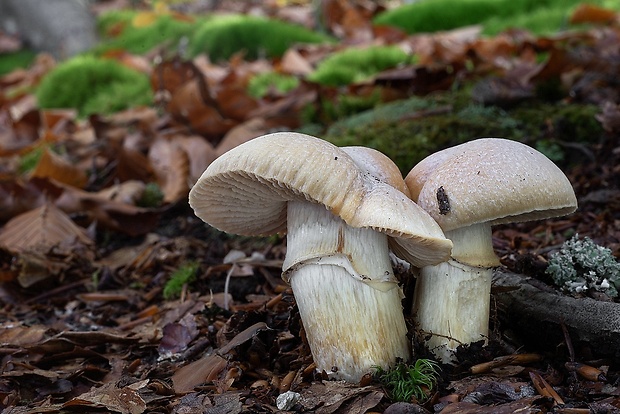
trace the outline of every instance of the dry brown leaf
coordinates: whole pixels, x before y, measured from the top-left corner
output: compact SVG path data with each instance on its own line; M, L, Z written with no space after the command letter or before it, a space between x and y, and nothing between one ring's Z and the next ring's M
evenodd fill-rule
M143 195L146 185L143 181L135 180L130 180L121 183L115 184L100 191L94 194L102 198L103 199L117 202L125 204L135 205Z
M265 322L258 322L251 326L240 332L228 342L224 345L219 348L217 352L222 355L227 353L236 347L244 343L254 337L260 330L270 329Z
M187 154L180 144L178 144L174 138L170 139L161 136L156 138L149 150L148 156L158 183L163 193L165 203L172 203L186 198L189 191L189 158Z
M212 140L218 140L231 128L238 123L234 120L224 119L217 108L212 102L205 102L204 95L199 88L199 82L196 80L191 80L179 88L172 94L167 110L179 124L186 126L193 132L207 137Z
M288 74L301 76L305 76L310 74L314 70L312 66L304 56L297 50L293 48L289 48L285 53L282 58L279 66L281 71Z
M309 387L302 391L302 398L300 402L306 410L320 414L344 413L351 414L361 414L378 405L381 400L384 396L384 392L379 388L375 386L367 386L361 387L356 384L350 384L340 381L338 382L326 381L322 383L314 383Z
M378 11L379 7L376 2L364 1L338 0L326 0L321 3L321 14L324 18L326 27L337 36L352 39L359 41L369 41L372 37L372 16Z
M142 414L146 409L146 403L137 390L134 389L130 386L119 388L113 383L108 383L98 388L94 387L89 391L63 404L63 408L71 408L83 407L82 410L91 410L92 408L101 409L106 409L123 414Z
M142 148L137 146L131 145L131 137L124 138L123 145L117 150L116 157L117 166L115 170L117 179L121 181L134 180L139 180L145 182L150 182L154 176L154 172L149 161L147 156L143 152Z
M78 188L82 188L86 185L88 178L84 172L77 168L69 161L45 148L44 148L40 159L35 168L31 174L32 177L53 179L62 183L70 185Z
M204 357L180 368L173 374L172 379L174 389L177 394L181 394L191 392L195 386L202 384L206 382L210 382L217 378L222 371L227 367L227 360L217 354L213 354Z
M10 346L19 347L38 343L45 338L48 328L41 326L15 326L11 323L14 326L6 327L0 327L0 343L3 346Z
M19 179L11 179L13 180L0 181L0 221L7 221L16 216L27 211L32 210L44 204L48 198L54 199L62 193L62 189L56 187L52 187L43 189L29 181L25 182Z
M247 119L256 118L264 118L268 129L286 127L291 129L296 128L300 125L300 114L303 109L317 101L319 94L319 89L316 85L312 85L307 83L302 83L300 86L283 98L270 103L264 104L251 113L247 114Z
M268 132L268 130L264 118L257 117L249 120L231 129L224 137L214 150L217 157L241 144L259 136L263 135Z
M248 94L245 88L236 86L229 86L218 91L215 98L218 104L221 115L225 118L229 118L236 121L242 121L246 119L248 114L255 110L259 106L256 100L250 96Z
M31 108L19 108L19 104L23 102L29 106L29 100L24 98L11 107L11 111L10 119L6 120L10 123L10 127L0 131L0 156L4 157L17 154L23 151L27 151L34 146L39 138L39 130L41 126L39 112ZM22 109L25 112L21 113Z
M194 79L202 74L201 73L192 61L184 61L176 57L175 59L167 60L161 62L154 68L151 74L151 83L153 90L160 92L164 91L170 94L172 94L189 81Z
M175 140L185 152L189 160L189 185L193 186L209 164L217 158L217 154L212 144L202 137L193 135L191 136L183 136L175 137Z
M574 11L569 20L571 24L594 23L608 23L617 18L617 14L615 11L591 4L581 3Z
M54 205L49 202L40 207L17 216L7 222L0 234L0 244L11 250L18 251L37 246L50 247L66 242L77 241L85 245L91 245L93 242L87 235L84 229L78 226L62 211Z
M467 402L458 402L447 405L441 412L447 414L511 414L515 413L524 414L538 414L543 412L547 412L547 401L545 398L537 397L526 397L512 402L495 405L485 406Z
M57 133L62 130L66 130L67 127L74 125L77 114L77 110L73 109L43 109L40 111L42 126L44 128L53 131Z

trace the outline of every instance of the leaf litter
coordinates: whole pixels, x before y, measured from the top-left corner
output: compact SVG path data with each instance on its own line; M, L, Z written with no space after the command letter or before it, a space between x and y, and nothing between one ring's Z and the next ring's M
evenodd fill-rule
M240 54L217 66L203 56L190 60L160 55L154 62L124 52L110 57L150 74L157 108L133 108L114 114L79 119L75 110L40 110L29 91L55 64L53 58L42 53L28 70L17 70L0 78L0 281L0 353L2 357L0 404L4 413L111 412L137 414L145 412L200 413L277 412L276 398L289 390L301 393L293 411L325 413L357 413L389 411L389 394L376 382L354 385L328 381L314 368L291 290L279 276L285 249L281 237L259 240L229 237L213 230L192 215L186 203L187 193L207 165L227 150L264 133L301 126L303 107L344 94L380 89L385 100L442 91L465 79L478 80L471 97L479 103L507 106L530 99L540 83L559 78L568 102L589 102L601 106L597 118L608 135L598 143L571 147L589 160L566 169L580 200L580 211L566 218L496 228L493 241L504 265L514 271L539 277L546 261L545 254L561 246L569 229L609 247L617 258L620 254L620 201L617 136L620 131L619 90L615 80L620 34L617 14L591 7L580 6L572 17L573 21L603 23L586 30L541 38L515 29L490 38L481 36L479 26L442 33L413 35L372 26L370 18L382 9L376 2L323 1L329 17L325 24L342 42L395 44L417 53L416 63L381 73L363 85L350 85L339 90L306 83L288 93L257 99L248 95L245 86L250 75L272 69L302 77L339 46L290 48L280 60L245 61ZM592 350L578 349L578 362L568 334L557 355L542 352L524 353L504 343L459 350L460 366L447 371L424 408L447 413L492 412L612 412L620 410L618 361L598 357ZM311 24L308 5L234 2L222 2L222 11L248 12L255 10ZM184 285L178 299L165 301L161 294L172 273L190 260L199 263L198 278L191 286ZM161 191L161 203L143 204L148 183L156 183ZM14 40L2 35L3 49L15 49ZM153 18L151 10L140 16L143 25ZM237 258L225 257L232 251L242 252Z

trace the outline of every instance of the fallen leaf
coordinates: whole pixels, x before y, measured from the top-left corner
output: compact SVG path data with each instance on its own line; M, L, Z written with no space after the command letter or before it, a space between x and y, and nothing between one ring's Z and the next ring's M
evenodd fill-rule
M289 48L285 53L282 58L280 62L280 69L283 73L287 73L292 75L305 76L310 74L314 70L312 66L304 56L297 50L293 48Z
M267 128L264 118L257 117L249 120L231 129L224 137L215 149L216 156L220 156L231 149L261 135L267 133Z
M242 331L233 338L225 345L220 347L217 352L220 354L225 354L229 352L236 347L244 343L254 337L258 332L262 330L269 329L266 323L262 322L258 322Z
M106 409L123 414L142 414L146 409L146 403L137 391L129 387L118 388L115 383L107 383L100 387L94 387L88 392L82 394L63 404L63 408L74 408L83 407L82 409L89 410L93 408L100 409Z
M45 205L15 217L6 223L0 234L0 244L11 250L18 251L33 247L51 247L60 243L76 241L85 245L90 245L94 242L87 235L84 229L78 226L62 211L54 205L50 203L46 203Z
M31 174L32 177L43 178L49 178L78 188L82 188L85 186L88 179L85 173L81 170L75 167L72 163L61 156L51 152L48 148L44 148L40 159L35 168Z
M131 205L135 205L139 201L143 194L146 186L143 181L135 180L129 180L121 183L115 184L100 191L95 194L103 199Z
M234 120L226 119L222 116L212 100L205 101L204 95L200 90L200 84L198 80L191 80L173 92L167 110L179 124L187 127L192 132L206 137L212 141L217 141L231 128L238 123Z
M596 23L608 23L613 21L617 17L617 13L615 11L592 4L582 3L575 9L569 20L571 24Z
M440 412L443 414L511 414L515 413L524 414L538 414L546 411L549 407L547 398L535 397L527 397L509 403L487 406L466 402L460 402L449 404Z
M215 149L211 143L204 138L196 135L192 135L190 136L183 136L175 137L175 140L185 152L189 160L189 174L188 185L193 186L197 181L209 164L215 160L218 156Z
M376 407L384 396L384 392L378 387L374 386L367 386L363 387L341 381L326 381L321 383L314 383L302 391L302 398L299 403L307 410L321 414L343 413L352 414L362 414L372 408Z
M41 326L26 326L21 325L17 326L12 326L8 327L4 326L0 326L0 343L4 346L12 346L16 347L38 343L45 337L48 328Z
M163 193L165 203L172 203L186 198L189 191L189 158L185 150L178 144L174 138L170 139L160 136L155 139L149 150L148 157L158 183Z
M211 354L182 367L175 372L172 376L172 380L174 389L177 394L181 394L191 392L196 386L206 382L210 382L217 378L222 371L227 367L227 360L216 354Z

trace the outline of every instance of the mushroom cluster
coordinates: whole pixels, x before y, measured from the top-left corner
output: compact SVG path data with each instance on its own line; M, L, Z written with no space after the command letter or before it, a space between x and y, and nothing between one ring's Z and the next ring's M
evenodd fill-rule
M292 132L282 132L262 136L242 144L219 157L208 167L190 192L189 201L197 216L217 229L241 235L287 234L287 248L282 277L291 284L317 370L335 378L356 382L376 366L388 369L397 359L408 360L410 353L401 301L402 293L391 267L389 250L418 267L437 264L449 258L452 245L435 221L410 198L400 171L388 157L374 150L359 147L339 148L319 138Z
M404 180L396 165L383 153L364 147L339 147L318 138L294 132L281 132L261 136L238 146L222 155L210 164L190 192L189 201L197 216L219 230L241 235L258 236L287 233L287 250L281 277L291 285L317 370L333 378L356 382L375 367L388 368L398 360L408 361L411 355L401 301L403 294L391 266L390 251L420 269L412 310L421 330L430 335L429 346L442 361L450 362L455 348L487 337L492 268L500 264L492 245L491 226L495 224L540 219L568 214L576 209L577 203L571 184L561 170L542 154L527 145L499 138L478 139L432 154L414 167Z
M500 264L493 249L491 227L497 224L543 219L565 215L577 210L577 201L572 186L565 174L546 156L525 144L500 138L483 138L470 141L430 155L415 166L405 179L413 199L433 217L454 245L451 259L437 265L422 268L416 282L413 307L413 313L421 330L432 335L427 345L445 362L453 360L453 351L460 344L466 344L487 338L488 331L492 269Z

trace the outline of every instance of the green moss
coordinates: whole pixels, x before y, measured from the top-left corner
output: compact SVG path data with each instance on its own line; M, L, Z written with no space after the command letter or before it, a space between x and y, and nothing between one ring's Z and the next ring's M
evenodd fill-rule
M392 9L378 15L375 20L375 24L399 27L409 33L430 32L446 30L473 24L483 24L485 34L495 34L510 27L524 28L539 34L548 34L553 33L565 27L567 18L573 10L583 0L424 0ZM591 0L587 2L618 10L620 6L618 2L611 2L607 0Z
M104 30L109 30L113 22L118 25L122 25L123 29L119 35L115 37L104 37L104 40L95 48L94 52L99 54L112 49L119 49L128 51L137 54L142 54L147 52L160 45L167 45L174 50L178 50L178 44L183 37L189 38L201 21L191 22L183 21L176 19L169 15L163 15L155 20L152 24L142 27L133 27L130 15L122 15L115 17L119 20L112 19L100 21L99 26Z
M387 371L378 367L375 375L382 384L388 389L390 396L394 401L411 402L413 397L419 402L423 402L427 400L431 391L436 385L439 378L440 367L436 362L427 359L417 359L413 364L399 363L393 368Z
M457 90L423 98L415 97L406 100L380 105L375 108L336 122L325 133L324 138L338 146L361 145L377 149L390 157L405 175L418 162L435 151L480 137L499 137L517 140L536 147L556 161L567 164L572 161L565 153L567 142L597 142L603 135L602 127L595 117L599 110L595 105L565 104L558 102L528 102L507 110L492 106L486 107L472 103L468 90ZM417 113L421 116L410 118Z
M97 18L97 31L102 39L108 39L114 37L112 34L120 29L121 31L132 25L133 18L137 15L136 11L128 9L119 9L115 10L111 10L100 14Z
M248 86L248 91L250 95L256 98L263 98L270 90L274 90L280 93L286 93L296 88L299 84L299 79L293 76L278 73L273 71L271 72L265 72L257 74L250 79Z
M43 108L76 108L80 116L85 116L95 113L108 113L134 106L149 104L152 100L152 93L148 77L145 75L126 67L115 61L87 56L78 56L60 64L43 78L36 92L39 105Z
M369 78L383 70L395 67L402 63L408 62L412 58L398 46L373 46L361 49L359 48L349 48L331 55L321 62L315 71L308 76L308 80L325 85L332 86L340 86L363 81Z
M297 43L322 43L332 41L328 36L310 31L304 27L278 20L239 15L217 16L202 23L197 29L190 43L190 55L194 56L204 53L208 55L212 61L216 62L229 59L233 54L244 51L246 59L252 60L262 56L270 58L282 56L288 48Z
M533 13L520 14L513 16L493 17L484 22L484 28L483 33L487 35L494 35L511 28L518 28L527 30L538 35L550 35L568 27L569 10L565 7L553 7L551 8L542 8Z
M165 285L162 293L165 300L173 299L180 296L184 285L186 285L194 281L199 265L195 262L191 262L183 265L171 274L170 278Z
M314 112L312 116L311 122L316 122L324 124L331 124L339 120L348 118L372 109L376 107L381 101L381 93L377 88L369 95L362 96L354 95L340 95L332 100L326 100L322 101L319 110ZM307 113L302 116L307 116Z
M9 73L14 70L20 68L27 68L34 60L36 56L36 52L27 49L23 49L15 52L5 53L0 53L0 76Z
M423 0L392 9L378 15L373 22L378 25L385 25L398 27L409 33L431 32L452 29L458 27L476 24L500 13L502 0Z
M140 199L138 200L137 205L141 207L149 208L153 208L161 206L164 196L158 184L151 182L146 185L143 193Z

